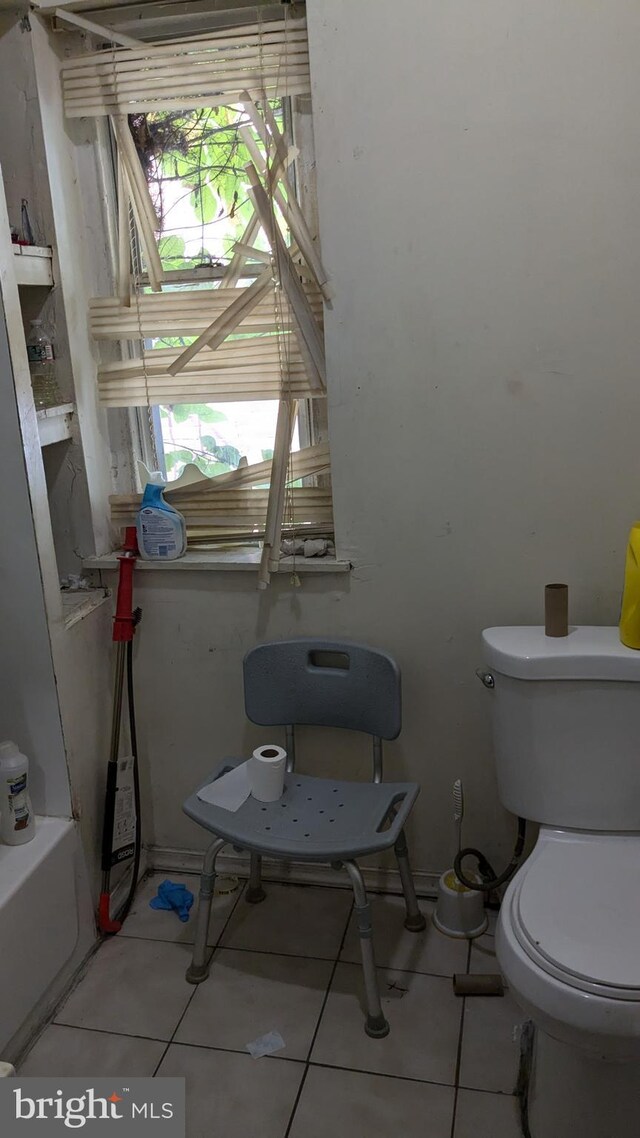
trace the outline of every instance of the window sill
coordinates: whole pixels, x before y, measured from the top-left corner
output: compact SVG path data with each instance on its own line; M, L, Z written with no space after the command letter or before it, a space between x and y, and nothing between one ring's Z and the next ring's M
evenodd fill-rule
M110 598L106 589L102 588L96 589L86 589L74 591L70 590L61 590L61 599L65 628L70 628L103 604Z
M252 547L220 550L200 551L189 551L180 559L173 561L147 561L139 559L136 565L136 570L160 572L173 571L246 571L255 572L260 564L261 550ZM283 557L280 561L279 574L294 571L299 574L323 574L348 573L351 569L351 562L328 557L319 558ZM117 551L109 554L84 559L82 567L86 570L114 570L118 568L118 558Z

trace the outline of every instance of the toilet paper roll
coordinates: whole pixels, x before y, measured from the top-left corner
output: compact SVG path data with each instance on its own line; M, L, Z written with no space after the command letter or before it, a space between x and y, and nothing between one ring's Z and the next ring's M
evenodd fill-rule
M284 788L284 781L287 755L284 749L275 745L265 744L255 750L249 762L249 776L252 796L260 801L269 802L278 800L282 795Z

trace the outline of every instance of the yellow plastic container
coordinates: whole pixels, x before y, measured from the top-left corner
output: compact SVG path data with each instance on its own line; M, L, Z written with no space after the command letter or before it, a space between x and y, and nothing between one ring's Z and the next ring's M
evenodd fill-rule
M631 648L640 650L640 520L631 527L626 557L624 586L619 630L622 643Z

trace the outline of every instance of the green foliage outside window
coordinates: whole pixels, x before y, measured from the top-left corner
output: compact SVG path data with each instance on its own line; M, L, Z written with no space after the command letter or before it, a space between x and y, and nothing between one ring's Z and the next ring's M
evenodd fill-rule
M252 207L246 193L247 178L245 168L251 157L238 132L239 110L228 107L174 113L156 113L130 118L130 125L165 232L157 243L164 270L197 270L198 265L227 264L235 241L240 240L252 213ZM228 419L222 405L200 404L162 405L160 410L166 469L171 478L179 477L187 463L193 463L209 477L237 468L241 458L240 450L229 443L225 429ZM171 208L166 208L167 199L175 200L176 182L180 188L180 196L189 201L201 228L200 250L194 255L186 253L187 242L184 231L171 232ZM193 337L165 337L154 340L154 347L180 349L193 342ZM224 259L216 258L206 246L212 225L225 247ZM177 289L211 288L211 281L198 283L195 271L195 280L171 285ZM282 105L275 102L272 107L282 130ZM272 455L272 450L262 448L264 458ZM255 244L265 247L263 235Z

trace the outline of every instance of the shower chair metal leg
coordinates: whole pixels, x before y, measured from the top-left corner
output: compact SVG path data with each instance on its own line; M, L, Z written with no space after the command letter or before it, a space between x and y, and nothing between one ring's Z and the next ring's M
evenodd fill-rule
M204 856L203 867L200 883L195 937L191 963L186 973L186 980L192 984L199 984L209 976L210 963L208 959L207 940L212 901L214 895L216 874L215 867L217 856L226 843L225 839L217 838L208 848Z
M367 1014L365 1024L365 1033L374 1038L381 1038L387 1036L390 1029L381 1007L373 946L372 931L371 908L360 869L354 861L347 861L343 863L350 877L354 895L363 971Z
M405 834L403 829L396 841L394 848L398 866L405 902L406 911L405 926L409 931L416 932L424 930L426 926L426 920L419 907L415 891L414 882L409 860L407 843Z
M262 859L261 855L252 852L250 855L250 872L249 879L245 895L245 900L250 903L255 904L259 903L265 900L266 894L262 886Z

